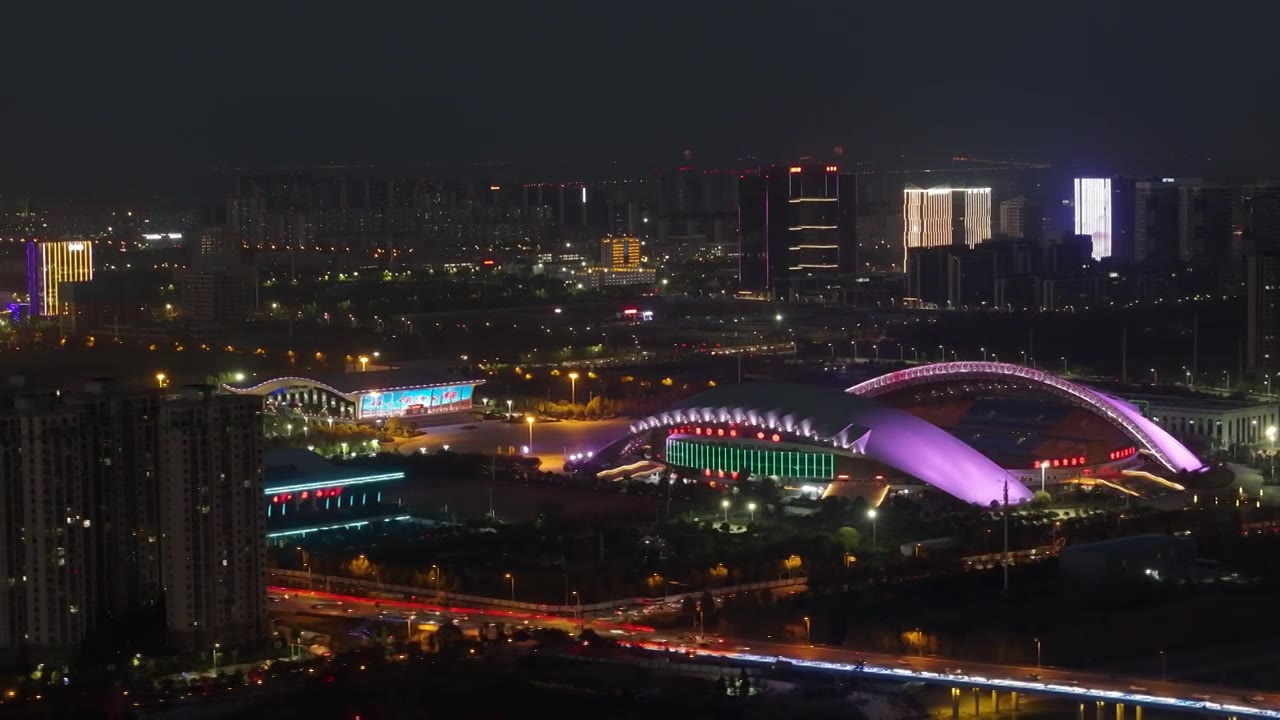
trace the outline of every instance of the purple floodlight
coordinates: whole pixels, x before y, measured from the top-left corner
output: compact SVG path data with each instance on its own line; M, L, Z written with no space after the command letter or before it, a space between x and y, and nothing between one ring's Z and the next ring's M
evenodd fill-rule
M1015 379L1039 386L1095 412L1123 431L1129 438L1168 469L1175 471L1193 471L1203 468L1203 463L1181 443L1143 416L1129 404L1052 374L1020 365L994 362L974 362L964 361L919 366L887 374L851 387L846 392L857 396L870 398L908 385L971 378Z
M664 426L714 422L783 430L803 436L814 444L864 456L912 476L966 502L987 506L1003 502L1006 486L1011 505L1032 499L1032 492L1008 472L953 435L913 415L867 399L814 386L765 383L752 383L714 389L690 397L664 412L640 420L630 426L633 434Z

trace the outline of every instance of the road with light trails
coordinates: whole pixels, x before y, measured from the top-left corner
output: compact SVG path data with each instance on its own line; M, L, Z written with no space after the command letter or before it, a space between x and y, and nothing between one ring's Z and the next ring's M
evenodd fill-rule
M1043 668L968 662L936 657L909 657L826 647L725 639L726 647L747 648L738 651L694 650L697 654L758 664L772 664L781 659L801 668L854 673L901 682L920 682L964 688L995 689L1072 698L1082 701L1100 701L1220 715L1280 719L1280 694L1246 689L1163 681L1137 677L1121 677L1056 668Z
M539 627L560 629L576 634L579 621L572 617L513 610L454 606L443 604L365 597L281 587L271 587L268 592L272 600L269 610L274 613L297 613L339 618L381 621L403 627L409 614L416 614L419 622L450 618L464 627L478 626L482 623L531 623ZM652 636L655 630L649 626L586 617L586 625L601 633L619 636L638 634Z

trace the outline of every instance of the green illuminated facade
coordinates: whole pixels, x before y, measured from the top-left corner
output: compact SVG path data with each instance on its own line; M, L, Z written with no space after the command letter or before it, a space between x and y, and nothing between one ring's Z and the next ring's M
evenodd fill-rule
M790 478L820 480L833 480L835 473L835 458L832 453L801 451L786 449L761 449L749 446L710 444L680 440L668 439L666 445L666 462L672 465L701 470L733 472L745 469L752 474Z

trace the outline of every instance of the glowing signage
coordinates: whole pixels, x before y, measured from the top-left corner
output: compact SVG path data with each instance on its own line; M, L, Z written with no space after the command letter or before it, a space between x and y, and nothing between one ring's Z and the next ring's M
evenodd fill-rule
M376 392L360 395L359 418L391 417L421 415L467 410L471 407L474 387L471 383L445 386Z

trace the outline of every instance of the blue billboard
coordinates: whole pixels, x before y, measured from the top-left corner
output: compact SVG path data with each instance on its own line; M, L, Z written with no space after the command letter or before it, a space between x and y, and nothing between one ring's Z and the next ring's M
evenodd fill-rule
M421 415L471 409L474 385L470 384L451 385L367 393L360 396L358 417L363 418L389 417Z

